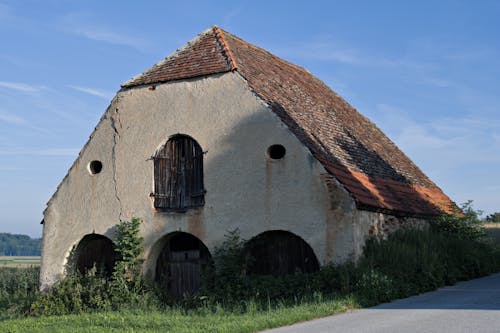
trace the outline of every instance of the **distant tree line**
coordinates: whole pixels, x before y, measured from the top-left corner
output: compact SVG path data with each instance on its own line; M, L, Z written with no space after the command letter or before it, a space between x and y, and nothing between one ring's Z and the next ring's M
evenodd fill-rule
M33 239L26 235L15 234L5 233L0 233L0 256L40 256L41 252L41 239Z
M496 212L496 213L491 214L487 216L485 220L488 222L499 223L500 221L500 212Z

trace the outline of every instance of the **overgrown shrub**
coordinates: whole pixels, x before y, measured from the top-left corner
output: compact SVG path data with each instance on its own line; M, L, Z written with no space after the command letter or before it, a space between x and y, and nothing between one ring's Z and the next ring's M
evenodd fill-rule
M464 213L460 216L443 216L427 230L403 229L392 234L384 241L374 238L367 241L364 250L364 254L359 263L357 269L363 271L375 270L388 277L392 280L393 297L398 298L405 297L461 281L479 277L500 271L500 250L483 240L483 234L476 223L478 214L470 208L470 203L466 203Z
M32 305L31 310L33 315L59 315L71 313L78 313L97 310L111 310L111 304L110 285L108 280L98 274L95 267L83 274L76 273L70 275L52 287L48 292L42 293Z
M500 249L484 241L482 230L477 222L479 215L468 202L459 214L442 216L431 223L431 227L426 229L402 229L393 233L385 240L370 238L366 243L363 256L356 264L328 265L313 273L297 273L278 277L248 274L246 268L255 258L249 257L245 249L245 241L241 239L237 230L228 233L223 243L214 250L211 264L207 265L203 273L200 294L176 301L163 290L159 293L152 292L152 287L145 283L140 274L142 240L139 236L140 219L120 223L117 229L115 245L121 259L117 261L111 279L104 279L94 268L85 274L71 274L48 292L41 295L31 307L33 314L59 314L88 311L120 309L126 307L146 309L159 306L158 294L164 305L175 304L188 313L192 308L216 311L222 307L234 311L251 311L273 307L334 298L340 295L351 295L361 304L367 306L432 290L438 287L500 271ZM27 287L18 286L19 295L31 295ZM0 276L0 296L10 282L3 282Z
M431 222L431 227L436 230L444 232L444 233L457 236L461 238L472 240L477 240L485 237L486 235L480 216L483 212L474 210L472 206L472 201L467 201L466 203L462 204L460 209L457 208L452 214L443 214Z
M279 277L246 275L245 269L247 261L259 259L245 257L244 242L235 231L228 233L224 242L215 249L213 258L215 266L205 279L202 295L211 302L232 306L251 301L274 303L292 303L311 299L312 295L322 295L326 297L334 297L339 294L353 294L365 305L371 305L397 298L406 297L460 281L487 275L500 270L500 251L483 240L483 232L478 221L479 212L474 211L469 202L462 206L462 211L456 215L445 215L431 222L431 227L426 229L402 229L392 234L385 240L373 237L366 242L363 256L356 265L349 263L342 265L328 265L321 268L319 272L306 274L298 273Z
M143 251L142 244L143 238L139 236L141 220L138 218L134 218L130 221L124 221L117 225L115 239L115 249L120 258L116 262L113 271L110 285L113 304L134 304L142 301L148 292L147 287L141 274L141 268L142 260L139 258Z
M365 305L374 305L394 299L397 295L397 291L394 285L394 281L389 276L374 269L369 269L362 273L355 286L355 290Z
M94 267L83 274L79 273L77 269L70 269L67 276L49 290L38 297L31 307L32 315L55 315L93 311L116 310L126 307L147 307L156 305L156 300L147 285L142 278L140 270L142 247L142 239L139 235L140 219L135 218L130 221L122 222L117 226L115 240L115 249L119 257L115 264L111 278L104 276Z
M248 292L244 277L244 267L245 263L244 252L244 247L245 241L240 238L238 229L227 233L223 243L215 248L212 257L213 262L208 265L203 273L201 289L201 294L219 302L227 302L233 300L245 299Z
M31 304L38 294L39 276L39 267L28 267L24 268L2 267L0 270L0 319L4 319L14 317L17 315L28 313Z

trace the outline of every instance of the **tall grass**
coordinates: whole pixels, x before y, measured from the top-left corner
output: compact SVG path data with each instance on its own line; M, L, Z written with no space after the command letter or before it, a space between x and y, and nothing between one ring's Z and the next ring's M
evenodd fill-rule
M380 241L376 239L371 239L366 243L364 256L357 267L359 277L377 271L381 280L383 276L389 281L386 287L391 293L386 297L373 297L373 290L369 292L370 286L361 286L357 291L360 297L364 298L367 304L373 304L395 298L400 298L427 291L446 285L451 285L458 281L472 279L500 271L500 250L481 239L470 239L432 229L426 230L402 230L391 235L387 241Z
M52 316L12 320L0 322L0 332L14 333L19 332L41 333L50 332L70 332L74 333L87 332L100 332L104 333L113 332L170 332L181 333L185 332L194 333L217 332L224 333L253 332L286 325L319 317L331 315L351 309L357 306L351 297L332 301L319 300L315 302L304 303L296 305L281 305L268 309L258 309L255 303L249 302L246 307L249 310L244 312L225 309L221 306L214 309L202 307L195 309L187 310L179 307L175 307L164 310L127 310L115 312L84 313L76 315Z
M25 267L21 268L5 267L0 267L0 320L16 317L20 315L28 313L32 302L35 300L38 294L39 276L39 267Z

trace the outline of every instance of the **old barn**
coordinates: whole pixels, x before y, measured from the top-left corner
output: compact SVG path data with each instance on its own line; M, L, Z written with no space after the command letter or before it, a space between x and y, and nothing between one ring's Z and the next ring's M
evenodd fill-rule
M314 271L324 264L356 260L361 255L365 239L372 234L384 235L404 225L420 226L429 218L449 209L454 204L402 151L369 120L307 70L284 60L217 27L211 27L168 57L122 85L77 158L48 203L44 213L41 288L46 289L63 277L69 254L74 253L79 271L84 271L95 264L110 272L114 261L113 241L115 226L121 221L137 217L142 219L141 233L144 238L144 273L154 277L174 294L195 293L199 285L199 273L209 261L214 247L222 242L226 233L238 229L241 237L249 241L247 249L256 259L248 269L249 274L288 274Z

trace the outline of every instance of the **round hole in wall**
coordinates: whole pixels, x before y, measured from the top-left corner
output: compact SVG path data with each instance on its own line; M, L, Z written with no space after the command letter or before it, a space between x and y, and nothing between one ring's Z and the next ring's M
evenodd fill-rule
M284 157L286 153L286 150L284 146L279 144L274 144L269 147L267 151L268 155L271 159L276 159L274 160L280 159Z
M93 175L100 173L102 170L102 166L103 168L102 162L98 160L94 160L89 163L88 168L89 172Z

